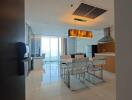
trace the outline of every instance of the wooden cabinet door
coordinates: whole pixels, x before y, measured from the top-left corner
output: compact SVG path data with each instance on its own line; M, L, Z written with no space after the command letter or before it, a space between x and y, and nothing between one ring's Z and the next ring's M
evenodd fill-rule
M111 57L113 56L109 57L108 57L106 61L106 63L104 67L105 70L111 72L115 73L115 57Z

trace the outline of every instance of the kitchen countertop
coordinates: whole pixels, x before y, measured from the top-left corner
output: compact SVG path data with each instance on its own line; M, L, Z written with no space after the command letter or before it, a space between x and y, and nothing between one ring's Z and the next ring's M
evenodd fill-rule
M95 55L96 55L99 56L97 55L106 56L115 56L115 53L113 52L106 52L102 53L95 53Z

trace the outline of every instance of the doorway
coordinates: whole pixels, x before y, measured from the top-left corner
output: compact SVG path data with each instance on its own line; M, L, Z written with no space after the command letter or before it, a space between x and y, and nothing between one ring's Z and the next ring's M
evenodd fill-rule
M45 56L45 57L44 61L47 62L55 62L59 61L59 59L61 52L61 39L62 38L58 37L45 36L41 37L41 54Z

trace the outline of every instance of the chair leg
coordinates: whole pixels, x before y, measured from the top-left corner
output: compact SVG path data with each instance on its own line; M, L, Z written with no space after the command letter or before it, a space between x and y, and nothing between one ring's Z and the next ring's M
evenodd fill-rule
M72 88L70 86L70 72L68 70L68 88Z
M101 66L101 78L103 81L103 66Z
M85 71L83 74L83 81L85 81Z
M87 77L86 81L91 82L90 74L91 73L87 72L88 79Z
M64 79L67 77L66 72L66 68L63 68L63 75Z
M63 73L64 75L63 70L63 68L60 69L60 74L63 79Z

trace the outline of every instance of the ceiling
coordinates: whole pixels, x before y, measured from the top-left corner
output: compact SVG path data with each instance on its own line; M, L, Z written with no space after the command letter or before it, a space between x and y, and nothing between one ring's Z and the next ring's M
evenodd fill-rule
M34 33L37 34L63 34L68 31L67 30L67 29L72 28L79 28L88 30L91 29L99 29L105 27L110 26L114 24L114 0L26 0L25 4L26 18L27 23L29 23L33 29ZM82 17L77 16L71 14L77 9L80 4L80 3L84 3L97 7L107 10L108 11L95 19L91 19L85 18L82 19L86 19L88 21L86 22L79 22L72 20L75 18L82 18ZM73 7L71 7L71 5L72 3Z

